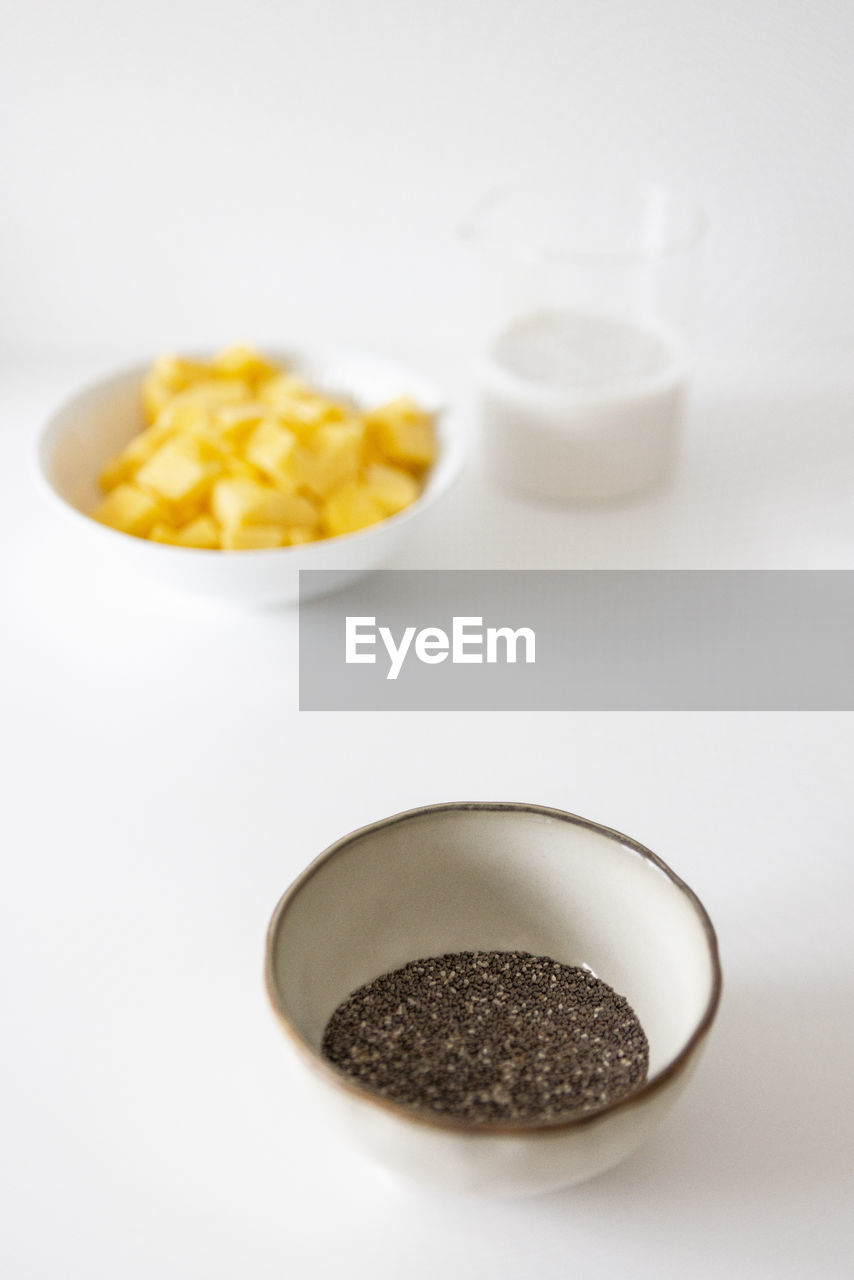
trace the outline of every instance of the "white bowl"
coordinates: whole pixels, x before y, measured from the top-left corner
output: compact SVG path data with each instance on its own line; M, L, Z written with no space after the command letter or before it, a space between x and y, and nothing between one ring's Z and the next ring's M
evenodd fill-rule
M265 353L331 393L346 394L368 407L407 394L436 416L440 452L419 498L402 512L364 530L302 546L233 552L216 552L176 547L132 537L99 524L89 516L101 497L97 477L102 467L144 427L139 399L141 384L150 364L129 368L82 390L62 406L47 423L38 445L38 463L49 490L96 550L112 554L119 572L137 571L170 587L230 602L255 605L295 602L299 597L299 570L321 570L366 573L385 563L428 508L446 493L461 469L465 446L458 424L444 406L441 394L433 383L409 368L380 358L345 351L290 349ZM338 586L334 577L324 578L324 593Z
M268 993L302 1084L368 1154L394 1171L433 1187L513 1196L549 1191L587 1179L618 1163L638 1148L677 1099L694 1067L718 1008L721 980L715 933L697 896L655 855L627 836L561 811L523 804L457 803L416 809L368 826L340 840L314 861L279 901L268 930L266 976ZM323 1058L320 1047L325 1025L338 1004L361 985L412 960L465 950L523 950L571 965L585 965L629 1000L646 1032L650 1048L649 1076L642 1088L591 1115L545 1124L478 1127L415 1111L366 1091Z

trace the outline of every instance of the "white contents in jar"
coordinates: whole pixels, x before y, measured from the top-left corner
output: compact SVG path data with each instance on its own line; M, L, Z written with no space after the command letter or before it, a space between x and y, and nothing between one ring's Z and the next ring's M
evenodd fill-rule
M649 488L666 474L674 455L678 411L687 373L679 344L668 330L590 311L540 311L517 320L493 341L481 365L479 379L486 455L491 471L504 486L549 498L583 500L614 498Z

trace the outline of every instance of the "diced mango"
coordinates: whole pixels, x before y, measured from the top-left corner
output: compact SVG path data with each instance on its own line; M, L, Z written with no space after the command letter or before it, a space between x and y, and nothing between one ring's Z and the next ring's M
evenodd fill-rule
M377 499L359 481L349 481L331 494L322 506L322 515L323 527L329 535L336 536L353 532L383 520L387 513Z
M170 401L160 412L149 430L162 440L174 435L185 435L210 439L215 438L214 420L210 408L200 399L181 393Z
M210 456L205 457L199 442L183 438L167 440L139 469L136 476L137 484L163 501L176 517L187 519L197 513L214 480L221 470L221 465Z
M156 522L162 518L162 509L155 497L132 484L122 483L115 487L104 499L93 513L94 519L112 528L131 535L141 537L147 536Z
M221 530L215 519L208 515L203 515L185 525L181 533L181 545L203 549L217 549L221 543Z
M274 482L286 488L293 488L295 484L292 467L294 454L297 444L297 438L288 428L271 419L265 419L255 427L245 446L245 456L248 461L259 468Z
M177 546L237 549L300 544L361 529L409 506L421 491L423 471L437 455L432 418L406 396L366 413L342 398L330 397L243 345L227 348L208 363L167 356L157 359L142 386L143 412L150 425L102 469L100 481L108 495L95 517L121 530Z
M258 391L259 398L269 404L278 419L302 439L308 438L317 427L327 422L342 421L353 413L344 403L311 391L302 380L289 374L282 374L260 384Z
M141 396L144 417L147 424L152 424L171 398L173 394L167 386L149 377L143 384Z
M219 376L234 377L253 383L261 381L277 374L277 367L246 345L238 344L229 347L220 352L211 363L211 371Z
M295 525L313 528L318 524L319 514L311 502L297 494L284 493L252 480L237 477L218 480L213 487L211 498L211 508L214 515L227 530L246 525L270 524Z
M374 463L365 468L365 484L370 494L380 503L387 515L395 514L410 505L420 494L420 485L411 473L398 467L380 463Z
M372 411L365 416L372 437L388 460L411 466L424 467L431 465L435 460L437 449L432 419L408 398L404 397Z
M294 399L291 403L281 403L276 408L277 418L303 441L311 439L315 431L326 422L342 420L343 412L339 407L319 398Z
M301 545L318 540L320 535L316 529L301 527L292 527L288 529L288 539L289 545Z
M247 477L234 476L220 479L213 485L210 498L211 510L215 517L225 529L236 528L243 524L251 522L251 515L260 498L265 496L267 492L264 486Z
M400 396L394 400L386 402L368 411L365 416L369 422L382 421L391 421L412 422L421 421L428 417L424 410L408 396Z
M304 380L286 371L282 371L267 379L260 381L257 391L258 398L277 410L282 405L288 405L312 393Z
M192 383L209 377L209 370L206 363L167 353L156 358L154 362L149 376L167 385L173 393L184 389Z
M242 449L255 428L270 412L269 406L260 401L245 401L220 405L214 411L213 417L219 438L230 446Z
M132 480L140 466L152 456L164 439L164 435L152 426L133 438L120 455L111 460L102 470L99 477L100 487L106 492L122 482Z
M207 377L197 381L175 395L169 405L192 405L210 411L222 405L243 402L252 398L249 384L244 380L232 378L215 378Z
M250 479L267 486L271 485L269 478L258 468L241 457L230 457L224 466L223 473L224 477Z
M288 532L283 526L271 524L260 525L244 525L223 529L222 545L225 550L269 549L286 546L288 542Z
M131 463L124 453L111 459L99 473L98 482L102 492L107 493L118 485L133 479L137 467Z
M170 545L178 545L178 539L180 532L180 528L164 522L157 522L151 529L148 535L149 540Z
M292 473L296 483L318 497L322 497L349 480L356 478L360 468L365 429L363 422L352 421L318 426L309 445L300 446L295 453L292 466Z
M221 531L216 521L210 515L203 515L178 528L162 522L154 526L149 535L151 540L178 546L200 549L218 549L221 544Z
M209 375L206 366L200 363L179 358L172 355L159 356L143 382L142 393L143 411L148 422L152 423L162 409L174 395L182 391L194 382Z

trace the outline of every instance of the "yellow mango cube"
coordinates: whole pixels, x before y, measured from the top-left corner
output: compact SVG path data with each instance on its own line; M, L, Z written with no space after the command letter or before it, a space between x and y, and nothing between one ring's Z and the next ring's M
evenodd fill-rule
M282 406L276 410L276 416L278 421L302 441L307 442L311 440L318 427L328 420L328 414L325 405L311 401L294 401L290 406Z
M388 421L415 422L430 417L419 405L408 396L401 396L393 400L375 407L367 412L366 417L371 422L383 420Z
M141 466L136 475L137 484L155 495L180 519L188 519L198 512L214 480L221 471L221 464L198 442L184 438L168 440Z
M178 538L180 531L179 527L161 521L153 525L147 536L149 540L169 545L178 545Z
M344 420L349 414L344 405L313 393L295 392L291 394L281 393L271 399L271 406L277 419L302 439L310 439L314 431L324 423Z
M141 400L146 423L150 424L154 422L159 414L172 397L173 393L169 387L149 375L143 383L141 393Z
M103 492L107 493L123 482L132 480L137 468L122 453L111 459L100 471L98 479L99 486Z
M365 417L372 437L387 460L417 467L427 467L435 461L437 450L433 419L408 398L404 397L372 411Z
M101 523L119 531L138 537L146 537L154 526L162 517L162 508L154 496L129 483L121 483L111 491L93 512L93 518Z
M161 440L171 436L189 436L214 441L217 435L213 411L200 399L188 397L181 393L167 404L158 415L153 426L149 430L160 435Z
M182 390L194 382L209 376L209 371L206 363L168 353L155 358L149 377L160 381L174 392Z
M151 540L173 545L199 549L218 549L221 544L221 531L216 521L210 515L202 515L180 527L171 526L165 523L156 524L151 530L149 536Z
M213 487L211 498L211 508L214 515L227 530L249 525L296 525L311 528L318 526L319 513L309 500L297 494L285 493L247 478L234 477L218 480Z
M253 349L243 344L237 344L224 349L215 357L210 366L211 372L219 376L238 378L251 383L259 382L277 374L277 368Z
M373 463L366 468L364 474L365 485L369 492L383 507L387 515L395 514L410 505L420 494L420 485L411 473L398 467L381 463Z
M132 480L140 466L152 456L166 436L153 425L133 438L121 453L107 463L99 475L100 487L106 492L123 482Z
M364 485L356 481L350 481L333 492L323 504L321 515L324 529L331 537L353 532L381 521L386 518L387 513L379 502Z
M214 410L213 416L218 437L230 447L242 449L255 428L270 412L269 406L260 401L249 401L222 404Z
M304 380L286 371L282 371L260 382L257 388L258 398L278 411L281 405L288 406L311 394L309 387Z
M285 426L271 419L265 419L256 426L246 443L244 453L246 460L256 466L272 480L285 488L294 488L294 482L292 466L294 454L298 442L294 433Z
M364 424L358 421L322 424L316 429L309 445L300 446L295 452L292 467L292 474L297 484L321 498L348 481L357 477L361 463L365 431Z
M142 399L143 411L148 422L152 423L158 414L173 397L196 381L207 376L208 371L205 365L198 362L182 359L172 355L165 355L158 358L142 384Z
M197 381L175 395L169 403L168 408L179 405L186 405L199 407L210 412L224 404L245 402L253 397L248 383L239 379L206 377Z
M203 514L183 527L181 531L180 545L202 549L216 549L220 547L221 541L221 528L212 516Z
M288 532L284 526L271 524L263 525L243 525L224 529L222 535L222 545L224 550L239 550L268 549L286 546L288 542Z
M316 529L301 527L292 527L288 529L288 539L289 545L303 545L318 540L320 535Z
M265 485L271 484L269 478L258 468L251 463L240 457L231 457L224 463L223 478L236 478L249 479Z

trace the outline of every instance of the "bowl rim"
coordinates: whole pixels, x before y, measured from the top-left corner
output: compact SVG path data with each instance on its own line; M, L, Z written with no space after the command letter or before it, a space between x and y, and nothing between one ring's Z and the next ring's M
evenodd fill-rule
M656 854L636 840L616 830L567 811L534 803L499 801L454 801L415 807L365 825L340 838L319 854L285 890L274 910L267 929L264 974L267 997L278 1022L303 1059L325 1079L352 1096L405 1120L436 1129L479 1137L541 1135L545 1136L590 1125L618 1112L627 1112L645 1104L683 1072L710 1030L720 1005L723 982L716 931L706 910L696 893ZM563 1118L531 1122L509 1122L477 1124L449 1116L443 1116L383 1097L339 1071L305 1040L284 1011L277 987L274 960L280 928L291 903L322 866L378 831L428 815L473 812L510 812L548 817L592 832L635 853L659 870L686 897L699 918L708 949L712 972L708 997L702 1015L682 1048L655 1076L630 1093L591 1112Z
M284 363L314 360L364 362L394 370L429 388L434 403L431 409L438 425L440 448L438 457L426 473L422 490L410 505L369 527L295 546L244 549L239 552L240 562L287 553L309 559L326 556L330 545L351 544L353 540L368 542L379 536L379 531L406 523L445 495L459 476L466 458L469 433L460 425L460 417L437 382L404 361L346 346L296 343L253 345L259 355ZM154 549L154 554L180 553L184 556L211 558L210 549L178 546L137 537L101 524L66 498L57 487L51 475L52 457L63 435L63 419L91 397L121 386L134 378L143 379L157 357L153 355L143 360L126 363L78 386L54 406L37 435L35 443L36 470L44 492L64 512L85 525L113 536L114 545L134 544ZM182 350L180 358L193 360L210 359L216 349L194 347ZM448 421L454 421L453 429L448 430ZM228 560L232 561L235 553L229 553Z

